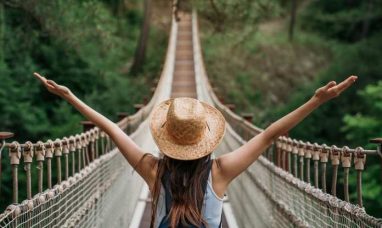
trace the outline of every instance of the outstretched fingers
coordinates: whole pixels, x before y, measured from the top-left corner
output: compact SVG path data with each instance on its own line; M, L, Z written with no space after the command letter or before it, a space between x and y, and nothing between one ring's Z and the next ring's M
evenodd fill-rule
M349 87L356 81L358 77L356 76L349 76L349 77L336 86L331 88L337 93L338 93L338 94L342 92Z
M58 86L55 82L51 80L47 80L47 83L52 86L56 88L58 88Z
M328 84L324 86L324 90L327 90L331 88L336 85L336 82L334 81L329 81L331 82L327 83Z
M51 80L47 80L46 78L35 72L33 75L43 83L47 88L54 89L55 87L47 82Z
M43 82L47 81L46 80L46 78L35 72L34 73L33 75L38 79Z

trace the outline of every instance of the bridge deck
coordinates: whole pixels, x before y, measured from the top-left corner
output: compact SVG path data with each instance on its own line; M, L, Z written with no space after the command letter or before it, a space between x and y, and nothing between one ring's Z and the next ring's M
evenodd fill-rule
M192 19L191 15L187 14L182 14L178 26L177 41L176 48L175 65L172 86L171 98L180 97L188 97L197 98L196 86L195 77L193 53L192 32ZM142 228L146 228L150 227L151 215L151 203L148 199L146 205L139 227ZM222 222L223 228L228 228L227 222L225 217L223 213L223 220Z

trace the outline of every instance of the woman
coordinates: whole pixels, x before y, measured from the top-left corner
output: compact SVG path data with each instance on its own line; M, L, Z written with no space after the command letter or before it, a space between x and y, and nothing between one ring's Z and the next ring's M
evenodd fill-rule
M164 156L160 159L150 156L137 145L114 123L88 106L75 96L67 87L59 85L36 73L34 75L40 80L49 91L65 99L87 118L110 136L129 163L148 184L153 200L151 227L205 227L216 228L221 225L222 201L225 192L230 182L250 166L271 143L281 135L295 126L314 110L324 103L340 94L356 81L357 76L350 76L345 80L337 85L335 81L330 82L315 91L314 95L304 104L292 112L273 123L262 132L237 149L211 160L211 153L220 143L225 131L225 123L224 118L218 110L207 104L191 98L177 98L164 101L155 108L151 116L150 125L151 132L158 147Z

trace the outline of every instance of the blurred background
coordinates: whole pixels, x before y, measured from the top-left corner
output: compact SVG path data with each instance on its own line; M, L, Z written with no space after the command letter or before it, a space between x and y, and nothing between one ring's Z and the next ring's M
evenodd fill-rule
M207 72L218 93L226 103L235 103L237 113L252 113L254 125L264 128L310 98L316 89L331 80L340 81L350 75L358 75L357 83L338 98L322 106L289 133L291 137L329 145L376 148L368 143L369 139L382 136L382 0L322 0L318 1L288 0L192 0L199 13L202 44ZM134 113L134 104L147 102L150 98L154 78L159 78L166 49L171 16L171 0L1 0L0 7L0 130L15 132L14 140L23 141L29 140L34 141L60 137L80 132L83 127L79 124L84 118L65 101L47 92L31 74L36 71L70 88L78 97L113 121L117 120L117 112ZM366 212L377 217L382 217L382 160L369 156L363 178L363 195ZM2 161L3 176L0 208L1 212L11 202L11 181L9 161L5 152ZM351 201L356 201L355 172L351 176Z

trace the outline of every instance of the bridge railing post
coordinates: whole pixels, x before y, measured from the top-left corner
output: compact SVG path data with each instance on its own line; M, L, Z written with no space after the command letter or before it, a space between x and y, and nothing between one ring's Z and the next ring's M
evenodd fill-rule
M326 177L327 165L329 153L330 151L330 147L328 147L325 143L324 145L323 143L322 148L320 155L321 171L321 184L323 192L327 193L326 181Z
M317 188L319 188L319 172L318 174L319 166L319 158L320 152L321 152L318 144L316 143L314 143L313 146L313 154L312 159L314 163L314 186Z
M344 200L348 202L349 202L349 181L348 183L349 176L349 172L351 165L351 161L352 155L349 151L349 147L345 146L342 148L341 155L341 160L342 166L344 169Z
M330 156L332 168L333 170L332 175L331 194L334 196L336 196L337 181L338 173L338 169L340 162L340 155L339 148L334 145L332 145L330 151Z
M362 147L357 147L355 150L354 158L354 162L355 168L357 172L357 183L356 187L357 193L357 202L360 207L363 207L362 194L362 174L366 160L366 155L364 152L363 154L364 150Z
M305 156L306 164L306 179L305 181L309 183L311 183L310 172L310 167L312 156L313 150L313 146L310 142L306 142L306 148L304 158Z
M52 187L52 166L51 161L53 157L54 144L52 140L48 140L47 143L46 147L45 156L47 163L47 180L48 188L51 189Z
M293 139L291 144L292 150L291 148L291 152L293 155L293 175L296 177L298 177L298 157L297 159L298 151L298 141L294 139Z
M6 141L6 139L12 138L14 135L13 133L9 132L0 132L0 137L1 143L0 150L0 198L2 198L1 196L2 196L1 192L2 186L2 152L5 147Z
M44 169L45 151L45 146L43 142L38 140L37 145L35 148L35 154L36 160L38 164L37 166L38 172L38 191L39 193L43 192L43 179Z
M31 168L31 164L33 160L33 152L34 148L32 142L28 141L24 145L22 154L23 156L24 169L26 172L26 181L27 199L30 200L32 199L32 191Z
M92 144L94 143L89 139L91 138L87 138L86 141L89 141L89 145L85 147L86 157L87 157L89 161L93 161L95 158L95 152ZM83 127L83 133L87 132L94 128L95 126L95 124L93 122L89 121L82 121L80 122Z
M68 180L69 176L69 139L66 137L64 137L62 141L62 152L64 156L64 160L65 166L64 171L65 169L64 175L64 179L67 180Z
M299 165L300 179L303 180L304 180L304 159L306 144L302 141L300 140L298 143L298 151L299 161L300 167Z
M286 160L287 164L286 167L288 172L292 172L292 155L293 145L293 141L289 136L287 139L287 156Z
M62 154L62 144L60 139L56 139L54 142L54 156L56 157L57 171L57 183L60 184L61 184L62 178L61 158Z

